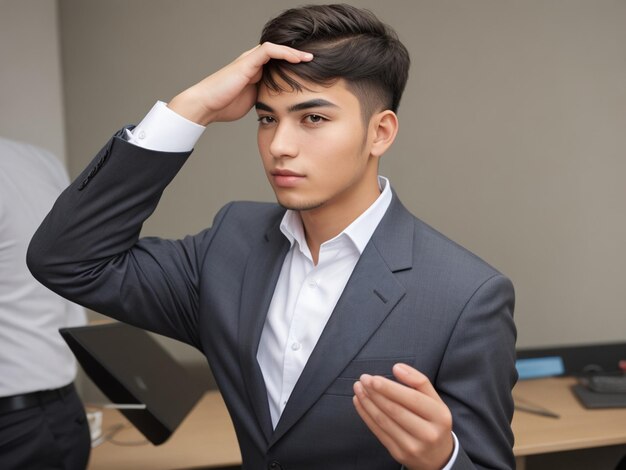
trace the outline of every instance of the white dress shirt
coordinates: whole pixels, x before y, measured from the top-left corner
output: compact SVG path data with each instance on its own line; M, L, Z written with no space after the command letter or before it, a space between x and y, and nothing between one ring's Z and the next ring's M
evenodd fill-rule
M391 202L392 196L387 179L380 177L379 182L382 192L373 204L336 237L323 243L320 247L318 265L314 264L306 239L299 212L289 210L285 213L280 228L291 244L275 288L262 333L257 356L265 380L273 426L275 427L296 384L360 256Z
M86 320L84 310L53 293L33 278L26 265L26 253L30 239L60 193L69 183L62 165L52 154L34 146L0 138L0 397L62 387L73 381L76 374L76 363L73 355L58 332L58 328L85 324Z
M296 211L287 210L279 227L291 245L282 267L265 322L257 354L257 360L262 371L267 391L272 423L275 428L298 379L304 368L358 260L392 200L390 185L386 178L379 177L380 195L372 205L336 237L323 243L320 248L318 264L314 266L311 254L305 239L301 218ZM165 103L158 101L137 127L127 132L126 137L130 143L152 150L172 152L184 152L192 150L205 128L182 117L167 107ZM456 460L459 444L453 432L454 453L443 470L449 470Z

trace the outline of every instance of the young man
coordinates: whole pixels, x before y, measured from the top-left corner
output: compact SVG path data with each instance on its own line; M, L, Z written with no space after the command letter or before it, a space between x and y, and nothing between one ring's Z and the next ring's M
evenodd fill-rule
M515 381L514 357L513 290L509 281L491 267L418 220L404 209L385 178L377 177L378 161L394 140L398 127L396 112L409 70L408 54L393 32L368 12L344 4L291 9L265 25L260 45L165 104L158 104L134 130L121 130L60 198L31 243L28 265L43 283L67 297L120 320L184 341L204 351L234 421L245 469L382 469L513 468L511 389ZM182 240L138 239L141 226L156 206L162 192L184 162L204 127L214 122L238 120L254 106L259 116L258 144L263 164L279 204L231 203L218 213L211 228Z

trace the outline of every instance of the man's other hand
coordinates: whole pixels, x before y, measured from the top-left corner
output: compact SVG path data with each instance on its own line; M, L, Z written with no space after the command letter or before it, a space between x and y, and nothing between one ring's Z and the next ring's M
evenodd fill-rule
M426 376L415 369L405 364L396 364L393 369L394 375L400 383L378 376L362 375L354 386L355 395L353 401L357 411L368 427L388 450L394 459L401 463L409 470L430 469L440 470L447 464L454 450L454 442L452 434L452 418L449 409L441 399Z

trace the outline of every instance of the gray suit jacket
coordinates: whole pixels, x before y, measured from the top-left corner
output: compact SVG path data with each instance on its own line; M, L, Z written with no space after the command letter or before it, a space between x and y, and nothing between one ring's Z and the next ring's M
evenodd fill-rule
M33 274L48 287L71 300L125 322L189 343L205 353L233 420L246 469L396 469L400 468L357 415L352 403L352 383L363 373L391 376L391 365L402 360L426 374L452 412L454 430L461 444L455 468L513 468L511 420L513 409L511 390L516 380L513 319L514 295L511 282L487 264L412 216L395 197L362 255L289 400L276 429L272 430L265 386L256 355L263 324L288 245L278 228L285 209L269 203L230 203L218 213L211 228L178 241L138 237L143 221L153 212L165 187L183 164L189 154L162 154L132 146L117 135L108 142L91 164L60 197L31 242L27 261Z

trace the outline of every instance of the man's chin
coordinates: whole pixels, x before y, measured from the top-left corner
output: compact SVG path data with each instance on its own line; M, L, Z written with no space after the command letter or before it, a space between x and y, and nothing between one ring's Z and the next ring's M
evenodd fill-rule
M284 208L289 210L300 211L307 211L316 209L324 205L324 201L294 201L277 199L278 204Z

